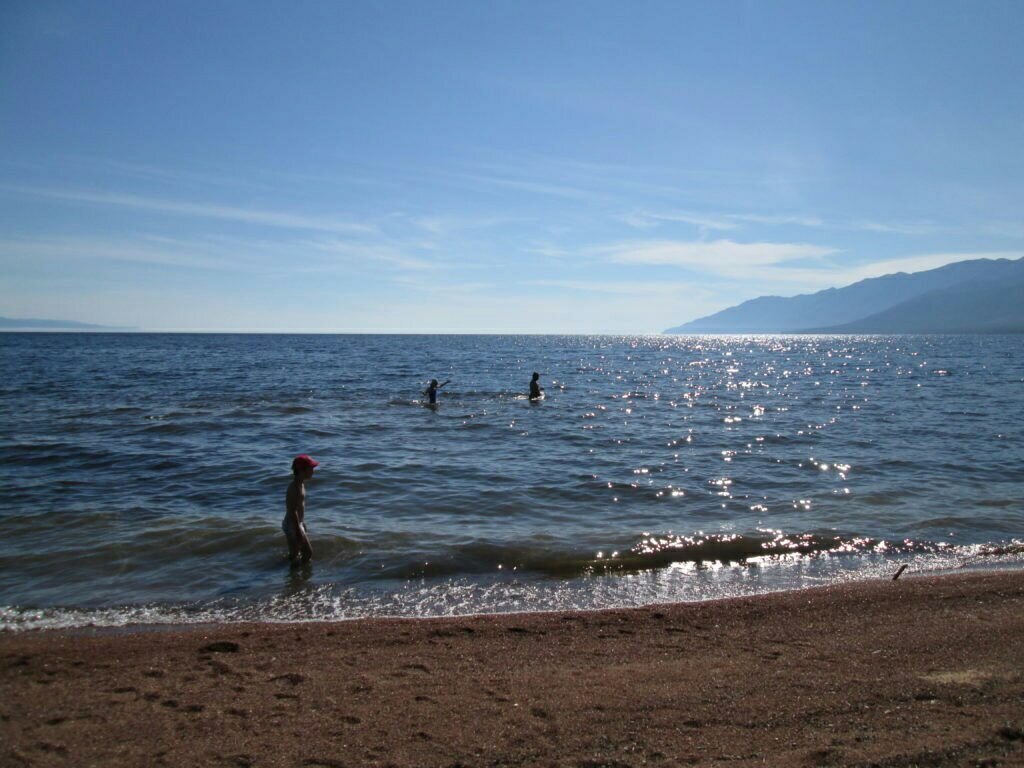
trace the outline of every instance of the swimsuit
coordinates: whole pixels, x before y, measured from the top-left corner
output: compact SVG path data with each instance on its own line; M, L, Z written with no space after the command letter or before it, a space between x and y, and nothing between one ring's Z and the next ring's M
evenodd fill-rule
M290 524L289 518L285 518L282 522L281 527L288 541L289 547L296 549L300 547L301 543L301 539L298 528L302 534L308 537L304 523Z

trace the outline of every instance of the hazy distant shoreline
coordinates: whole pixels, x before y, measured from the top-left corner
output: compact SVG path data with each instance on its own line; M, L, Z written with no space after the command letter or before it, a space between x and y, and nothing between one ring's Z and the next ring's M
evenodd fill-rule
M633 338L652 337L685 338L805 337L810 336L833 337L883 337L1000 336L1019 336L1024 334L1024 329L964 331L842 332L823 330L789 331L760 331L618 332L565 332L535 333L496 331L450 332L382 331L280 330L153 330L141 328L0 328L0 335L46 335L61 334L84 335L138 335L303 336L363 336L426 337L439 336L462 337L556 337Z

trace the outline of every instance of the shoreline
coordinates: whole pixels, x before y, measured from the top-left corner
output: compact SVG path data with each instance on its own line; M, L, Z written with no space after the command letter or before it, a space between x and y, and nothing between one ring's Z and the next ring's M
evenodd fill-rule
M466 766L488 765L621 766L658 765L965 765L993 759L992 765L1024 765L1024 570L998 570L858 582L712 601L593 611L492 614L438 618L378 618L320 622L52 629L0 632L0 762L13 765Z
M846 584L891 580L899 570L902 580L980 573L1024 572L1024 545L1012 544L988 560L976 555L974 560L934 567L918 567L905 572L899 560L893 561L890 569L858 575L845 579L809 579L804 583L780 583L769 580L770 586L762 590L693 598L683 594L673 600L595 605L561 606L495 611L470 609L446 614L426 613L418 615L408 613L362 612L346 616L330 615L297 618L268 615L232 615L232 611L212 615L200 610L191 618L174 603L162 607L159 603L142 606L142 613L166 610L168 615L154 620L152 615L139 621L134 605L117 605L85 609L58 606L29 608L5 606L10 612L0 624L0 636L9 633L65 632L129 634L133 633L187 631L191 628L235 627L246 625L295 625L392 619L421 620L440 618L465 618L477 616L504 616L616 610L637 610L659 605L700 604L822 589ZM115 615L112 621L106 614ZM72 618L60 617L68 613Z

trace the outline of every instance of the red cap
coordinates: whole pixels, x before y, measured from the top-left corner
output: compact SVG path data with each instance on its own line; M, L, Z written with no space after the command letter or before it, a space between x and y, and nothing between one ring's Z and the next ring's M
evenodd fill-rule
M292 466L293 471L308 468L316 468L320 463L316 461L307 454L300 454L293 459Z

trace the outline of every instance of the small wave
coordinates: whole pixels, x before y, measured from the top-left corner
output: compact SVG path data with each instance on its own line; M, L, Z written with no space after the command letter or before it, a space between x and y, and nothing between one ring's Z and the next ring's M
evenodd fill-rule
M184 435L196 431L192 425L188 425L171 423L160 423L145 427L142 431L147 434L176 435Z
M144 413L144 409L134 406L114 406L104 408L84 409L61 415L54 417L62 421L67 420L106 418L113 416L120 416Z
M973 558L988 558L1024 555L1024 542L1018 541L1014 541L1008 544L995 544L981 545L977 548L977 552L970 556Z
M275 413L283 415L299 415L313 412L317 409L311 406L297 405L274 405L266 408L265 410L270 413Z
M767 532L759 535L719 534L702 534L688 535L669 534L646 536L629 548L585 552L520 545L506 545L477 542L458 546L432 554L425 553L415 560L381 567L374 575L379 578L420 578L501 571L530 572L557 577L570 577L598 573L624 573L667 568L678 563L742 563L753 559L830 554L885 554L933 553L951 549L949 544L908 540L898 542L859 537L802 533Z
M457 577L405 582L374 589L356 588L337 583L314 584L307 581L311 574L293 570L286 590L252 598L228 595L205 601L116 605L99 608L0 606L0 631L95 627L125 628L194 624L255 622L284 623L335 621L375 617L421 618L495 613L626 608L673 602L693 602L802 589L875 578L891 578L901 564L909 566L910 573L927 574L962 568L1018 568L1024 565L1024 542L1007 547L986 547L974 563L959 557L957 552L844 558L824 557L809 559L781 558L757 561L758 579L750 578L750 565L741 564L712 568L696 565L664 571L641 571L626 579L598 572L576 580L537 578L509 571L470 578Z

